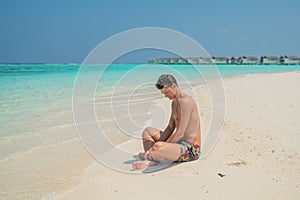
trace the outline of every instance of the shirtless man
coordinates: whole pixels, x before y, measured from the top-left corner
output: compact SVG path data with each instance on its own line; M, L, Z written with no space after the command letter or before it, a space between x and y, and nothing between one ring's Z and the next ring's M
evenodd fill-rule
M199 158L200 154L201 137L200 132L200 121L197 107L191 96L189 96L181 91L175 79L172 75L161 75L155 85L165 97L172 100L172 111L168 126L163 132L159 130L148 126L143 132L143 142L144 152L139 153L139 157L141 161L134 162L132 166L134 170L140 170L156 164L165 159L176 162L181 162L195 160Z

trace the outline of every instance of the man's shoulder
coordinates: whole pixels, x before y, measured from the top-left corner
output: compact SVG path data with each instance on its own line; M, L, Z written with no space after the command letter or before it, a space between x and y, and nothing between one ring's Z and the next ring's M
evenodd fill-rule
M179 102L182 103L190 103L194 102L193 98L191 96L187 95L179 99Z

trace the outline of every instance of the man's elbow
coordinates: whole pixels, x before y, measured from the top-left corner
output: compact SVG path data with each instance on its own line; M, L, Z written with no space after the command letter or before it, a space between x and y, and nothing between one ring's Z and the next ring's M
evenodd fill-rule
M184 134L176 134L176 137L174 138L174 142L178 142L179 141L183 138Z

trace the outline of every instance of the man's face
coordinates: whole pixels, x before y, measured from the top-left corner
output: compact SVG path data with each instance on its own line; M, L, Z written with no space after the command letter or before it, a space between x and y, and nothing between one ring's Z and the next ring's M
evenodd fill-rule
M162 94L165 94L163 95L171 100L173 100L176 96L174 92L173 92L171 88L164 87L160 90Z

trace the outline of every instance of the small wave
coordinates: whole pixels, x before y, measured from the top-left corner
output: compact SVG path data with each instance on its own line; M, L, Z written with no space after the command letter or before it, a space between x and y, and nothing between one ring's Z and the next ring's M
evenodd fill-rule
M41 149L42 148L48 147L52 148L56 147L60 145L66 145L66 144L79 141L79 138L74 138L66 140L65 140L54 143L43 145L36 146L28 150L24 151L19 151L15 153L9 155L5 157L0 160L0 164L7 162L11 160L19 158L27 155L37 151Z
M14 159L24 156L33 152L37 150L37 147L35 147L31 149L26 151L18 152L17 152L6 157L0 160L0 164L4 163L13 159Z

